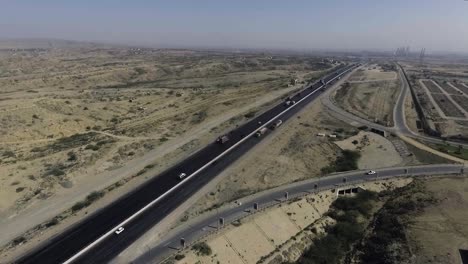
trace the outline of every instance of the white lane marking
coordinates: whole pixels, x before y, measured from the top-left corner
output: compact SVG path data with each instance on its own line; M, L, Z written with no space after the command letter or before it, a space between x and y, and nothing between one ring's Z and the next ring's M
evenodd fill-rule
M206 164L190 175L173 187L138 211L109 231L93 242L64 262L64 264L70 264L82 255L111 235L120 227L125 225L141 214L153 205L165 197L170 193L176 189L191 178L198 174L207 167L216 161L224 156L236 147L255 134L259 130L268 125L276 119L293 108L299 103L315 93L320 90L323 86L323 85L318 88L301 99L293 105L289 107L277 115L245 137L235 144L226 150ZM327 82L327 84L331 81L344 74L350 71L351 67Z

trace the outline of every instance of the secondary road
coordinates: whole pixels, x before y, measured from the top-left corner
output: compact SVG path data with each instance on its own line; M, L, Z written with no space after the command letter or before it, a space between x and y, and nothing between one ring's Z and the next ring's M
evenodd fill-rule
M412 177L434 175L461 174L463 165L441 164L437 165L415 166L392 168L386 168L376 169L377 174L373 175L366 175L365 171L356 171L334 174L327 176L294 183L284 186L262 192L240 200L241 205L234 204L225 206L217 211L192 221L188 224L172 232L156 246L131 263L158 263L162 261L182 249L181 238L185 240L186 246L196 243L199 239L218 231L221 226L219 221L220 217L224 219L224 226L243 218L258 211L254 209L254 203L258 203L258 210L273 206L285 201L285 193L288 192L289 200L312 193L330 189L346 188L347 185L399 177Z
M440 144L450 144L454 146L462 145L468 148L468 143L457 142L453 141L446 141L442 139L423 135L414 132L407 126L405 114L405 99L409 92L409 84L404 76L402 68L398 67L398 74L401 84L401 90L393 111L394 125L393 127L387 127L362 118L348 112L337 105L332 98L332 94L335 89L328 90L322 98L322 103L334 113L334 116L347 123L363 125L373 128L409 137L422 140L433 143Z
M269 130L259 138L253 136L259 129L270 126L273 121L280 119L285 121L291 117L303 107L317 98L325 87L318 81L288 99L297 103L288 105L282 102L244 125L228 133L230 140L223 144L219 144L214 142L180 163L151 179L146 183L108 206L94 213L21 258L16 261L22 263L104 263L110 260L148 230L212 179L220 172L244 153L253 147L265 136L273 131ZM352 69L356 65L343 65L322 79L327 83L333 80ZM118 235L113 232L122 225L126 229ZM184 173L188 176L181 182L178 178L179 173Z

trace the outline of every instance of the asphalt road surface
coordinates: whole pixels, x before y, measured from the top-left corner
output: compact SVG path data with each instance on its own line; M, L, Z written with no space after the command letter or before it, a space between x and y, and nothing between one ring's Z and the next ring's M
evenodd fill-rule
M131 263L158 263L166 259L171 255L176 253L183 248L181 242L182 237L185 241L186 245L190 245L199 239L217 231L221 226L219 222L220 217L224 219L224 225L228 225L237 220L256 212L254 208L254 203L258 203L258 209L266 208L280 203L285 201L285 192L288 192L289 200L315 192L331 189L345 189L347 185L371 181L400 177L411 177L435 175L460 174L464 165L442 164L432 165L390 168L376 169L377 174L373 175L368 175L363 171L357 171L335 174L321 178L317 178L291 184L266 191L243 200L240 206L234 204L221 209L214 214L200 218L192 222L187 226L170 234L157 245L135 260Z
M270 127L270 123L278 119L286 121L306 105L317 98L325 87L318 81L295 95L289 100L298 102L288 106L283 102L229 133L230 140L222 144L214 142L161 174L152 178L148 182L104 208L94 213L38 247L17 260L18 263L104 263L109 261L172 211L239 157L254 146L264 137L273 132L270 128L266 133L259 137L253 135L263 126ZM326 83L356 66L352 64L339 66L333 73L322 78ZM125 223L123 232L118 235L113 232L124 222ZM187 176L182 182L177 176L184 172Z
M400 94L393 110L394 126L392 127L387 127L373 122L357 116L343 109L333 102L330 97L333 90L328 90L325 96L322 97L323 104L335 114L334 116L345 122L352 124L353 123L357 123L361 125L365 125L369 127L389 132L403 135L409 137L423 140L429 142L439 144L449 144L453 146L457 146L462 145L468 148L468 143L445 140L416 133L410 130L406 123L404 103L406 96L409 92L409 84L404 76L401 68L397 66L401 85L401 89Z

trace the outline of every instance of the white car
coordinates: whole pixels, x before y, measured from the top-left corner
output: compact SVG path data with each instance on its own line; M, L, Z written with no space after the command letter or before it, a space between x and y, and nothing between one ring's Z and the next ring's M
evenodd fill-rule
M181 179L181 180L185 178L187 176L186 173L180 173L179 175L179 179Z
M372 175L376 174L376 171L371 170L365 173L368 175Z
M242 204L241 202L236 200L234 203L239 206L243 205Z
M122 226L118 228L115 232L116 235L117 233L117 235L123 232L124 230L124 226L123 228Z

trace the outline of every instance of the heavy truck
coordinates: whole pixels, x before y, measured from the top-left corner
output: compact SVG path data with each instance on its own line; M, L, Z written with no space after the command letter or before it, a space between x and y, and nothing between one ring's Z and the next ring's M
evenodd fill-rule
M262 136L267 130L267 129L268 128L264 127L262 128L256 132L255 136L258 137Z
M279 120L277 120L269 127L272 129L274 129L280 126L283 122L280 118Z
M217 143L222 144L223 144L229 140L229 137L227 135L223 135L223 136L218 137L216 141Z

